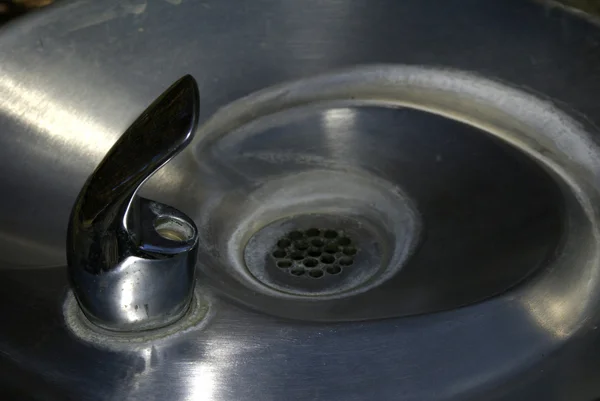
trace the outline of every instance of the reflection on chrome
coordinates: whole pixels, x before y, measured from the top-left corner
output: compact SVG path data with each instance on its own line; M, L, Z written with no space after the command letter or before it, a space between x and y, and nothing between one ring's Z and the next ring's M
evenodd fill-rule
M344 135L355 127L356 119L355 111L348 108L342 108L338 109L330 109L323 112L323 125L327 132L333 136L338 135Z
M143 317L144 310L133 304L134 302L134 295L136 291L136 280L139 279L137 275L133 274L125 278L124 278L120 284L120 292L118 288L115 294L119 294L120 298L120 302L123 307L122 310L126 315L125 318L130 322L135 322L139 320Z
M216 381L215 368L208 363L204 362L199 362L197 363L190 363L186 370L187 370L186 376L188 377L187 384L188 393L185 399L189 401L211 401L216 399L215 395Z
M572 324L578 321L577 312L569 301L563 298L558 297L555 299L551 299L544 302L532 302L528 303L528 311L539 325L552 334L552 336L559 339L568 337L573 328Z
M349 157L353 157L356 155L348 154L354 149L353 145L355 142L352 137L357 132L356 121L356 111L346 108L330 109L323 112L322 117L322 123L324 135L324 139L327 143L327 147L330 156L342 158Z
M570 276L574 282L562 282L562 288L557 288L552 291L543 286L538 286L529 293L524 300L524 305L527 311L536 323L556 339L565 339L569 337L589 318L585 315L591 314L591 307L594 303L599 283L598 266L589 267L577 266L586 273L576 277ZM597 264L598 255L594 255L590 263Z
M102 126L87 118L85 114L78 113L43 91L35 89L13 80L6 74L0 74L0 112L6 113L13 118L35 128L35 131L42 132L57 141L66 143L71 147L82 149L88 154L102 155L107 152L114 141L113 136Z

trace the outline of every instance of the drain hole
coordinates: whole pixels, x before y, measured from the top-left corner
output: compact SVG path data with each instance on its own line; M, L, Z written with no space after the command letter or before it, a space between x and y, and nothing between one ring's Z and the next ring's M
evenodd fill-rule
M329 264L333 264L335 260L335 257L331 255L327 254L323 255L320 259L322 263Z
M312 245L316 247L322 247L324 244L323 240L316 238L318 239L313 239L311 242Z
M278 241L277 246L280 248L286 248L290 246L291 244L291 242L287 239L282 239Z
M303 265L310 268L316 267L318 265L318 261L316 259L312 259L312 258L310 259L305 259Z
M290 270L290 274L291 274L295 276L300 276L304 275L306 271L304 268L300 267L295 267Z
M358 252L358 248L353 244L351 239L339 230L319 228L310 228L306 230L294 230L278 240L271 254L275 260L276 266L295 277L306 276L313 278L320 278L326 274L335 275L342 273L343 268L354 264L354 257Z
M344 246L350 245L351 244L351 240L349 238L345 237L338 239L338 244Z
M321 250L317 248L312 248L308 250L308 255L314 257L319 257L321 254Z
M305 241L296 241L294 244L295 248L302 251L307 249L309 248L309 244Z
M325 246L324 251L327 253L334 254L338 252L339 248L336 244L327 244L329 245Z
M323 271L318 269L313 269L315 270L312 270L308 273L310 277L315 278L319 278L323 276L324 275Z
M343 253L346 255L351 256L356 254L357 253L357 249L356 248L352 246L347 246L349 247L344 248Z
M287 254L286 253L284 250L278 249L280 250L275 250L272 254L274 258L280 259L286 257Z
M289 238L293 240L298 240L303 238L303 234L301 232L297 231L293 231L289 233Z
M341 267L337 266L330 266L326 268L326 272L333 275L340 274L342 270Z
M337 238L338 235L336 231L332 230L328 230L324 232L324 237L328 239L333 239Z
M341 257L339 260L339 264L343 266L349 266L353 264L353 258L349 257Z
M316 228L311 228L306 231L306 235L309 237L318 237L320 234L320 230Z

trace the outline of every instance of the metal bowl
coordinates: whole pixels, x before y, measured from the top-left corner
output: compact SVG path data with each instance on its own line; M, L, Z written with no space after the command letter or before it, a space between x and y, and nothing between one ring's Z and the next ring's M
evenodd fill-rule
M597 102L600 28L592 21L543 4L519 0L484 2L472 0L338 1L112 1L70 1L24 17L0 30L0 181L2 192L0 215L0 386L10 399L337 400L504 400L591 401L598 396L599 218L600 152L597 141L600 107ZM95 328L79 313L66 277L65 242L69 213L82 184L125 128L170 82L189 72L199 82L202 118L194 142L146 184L141 194L179 209L194 219L199 231L198 283L192 309L175 325L156 331L121 334Z

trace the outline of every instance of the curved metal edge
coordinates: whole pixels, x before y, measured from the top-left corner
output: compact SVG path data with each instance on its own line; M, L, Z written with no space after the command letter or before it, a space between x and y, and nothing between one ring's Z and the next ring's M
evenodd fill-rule
M331 105L362 105L413 108L439 115L476 127L508 143L531 157L550 172L564 189L571 206L582 210L571 214L570 230L578 226L582 232L580 236L570 236L567 251L553 263L552 268L530 280L517 291L498 296L518 297L522 307L544 326L554 325L553 329L561 339L567 338L582 322L579 317L587 314L599 300L594 288L600 288L600 278L597 274L600 262L600 211L594 206L600 203L600 148L588 132L588 127L547 100L536 97L506 84L463 71L425 66L392 65L361 66L282 84L257 92L232 103L215 114L199 129L198 140L192 144L196 163L202 164L202 152L212 146L224 135L262 118L290 109L314 104ZM565 314L566 306L561 307L561 316L570 316L566 321L551 311L556 305L538 303L550 286L572 301L568 302L569 313ZM268 296L281 296L281 293L256 283L248 273L235 268L235 276L239 283ZM586 278L565 277L564 271L576 265ZM586 296L579 292L575 288L584 289Z

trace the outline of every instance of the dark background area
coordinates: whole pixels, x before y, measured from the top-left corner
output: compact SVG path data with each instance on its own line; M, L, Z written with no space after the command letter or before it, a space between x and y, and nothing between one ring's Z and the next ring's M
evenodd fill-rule
M0 24L33 10L47 6L59 0L0 0ZM540 2L544 2L550 5L555 4L561 4L565 6L574 8L596 16L600 18L600 0L537 0Z
M54 2L54 0L0 0L0 24L4 23L11 19L24 14L25 13L39 8L44 7Z

